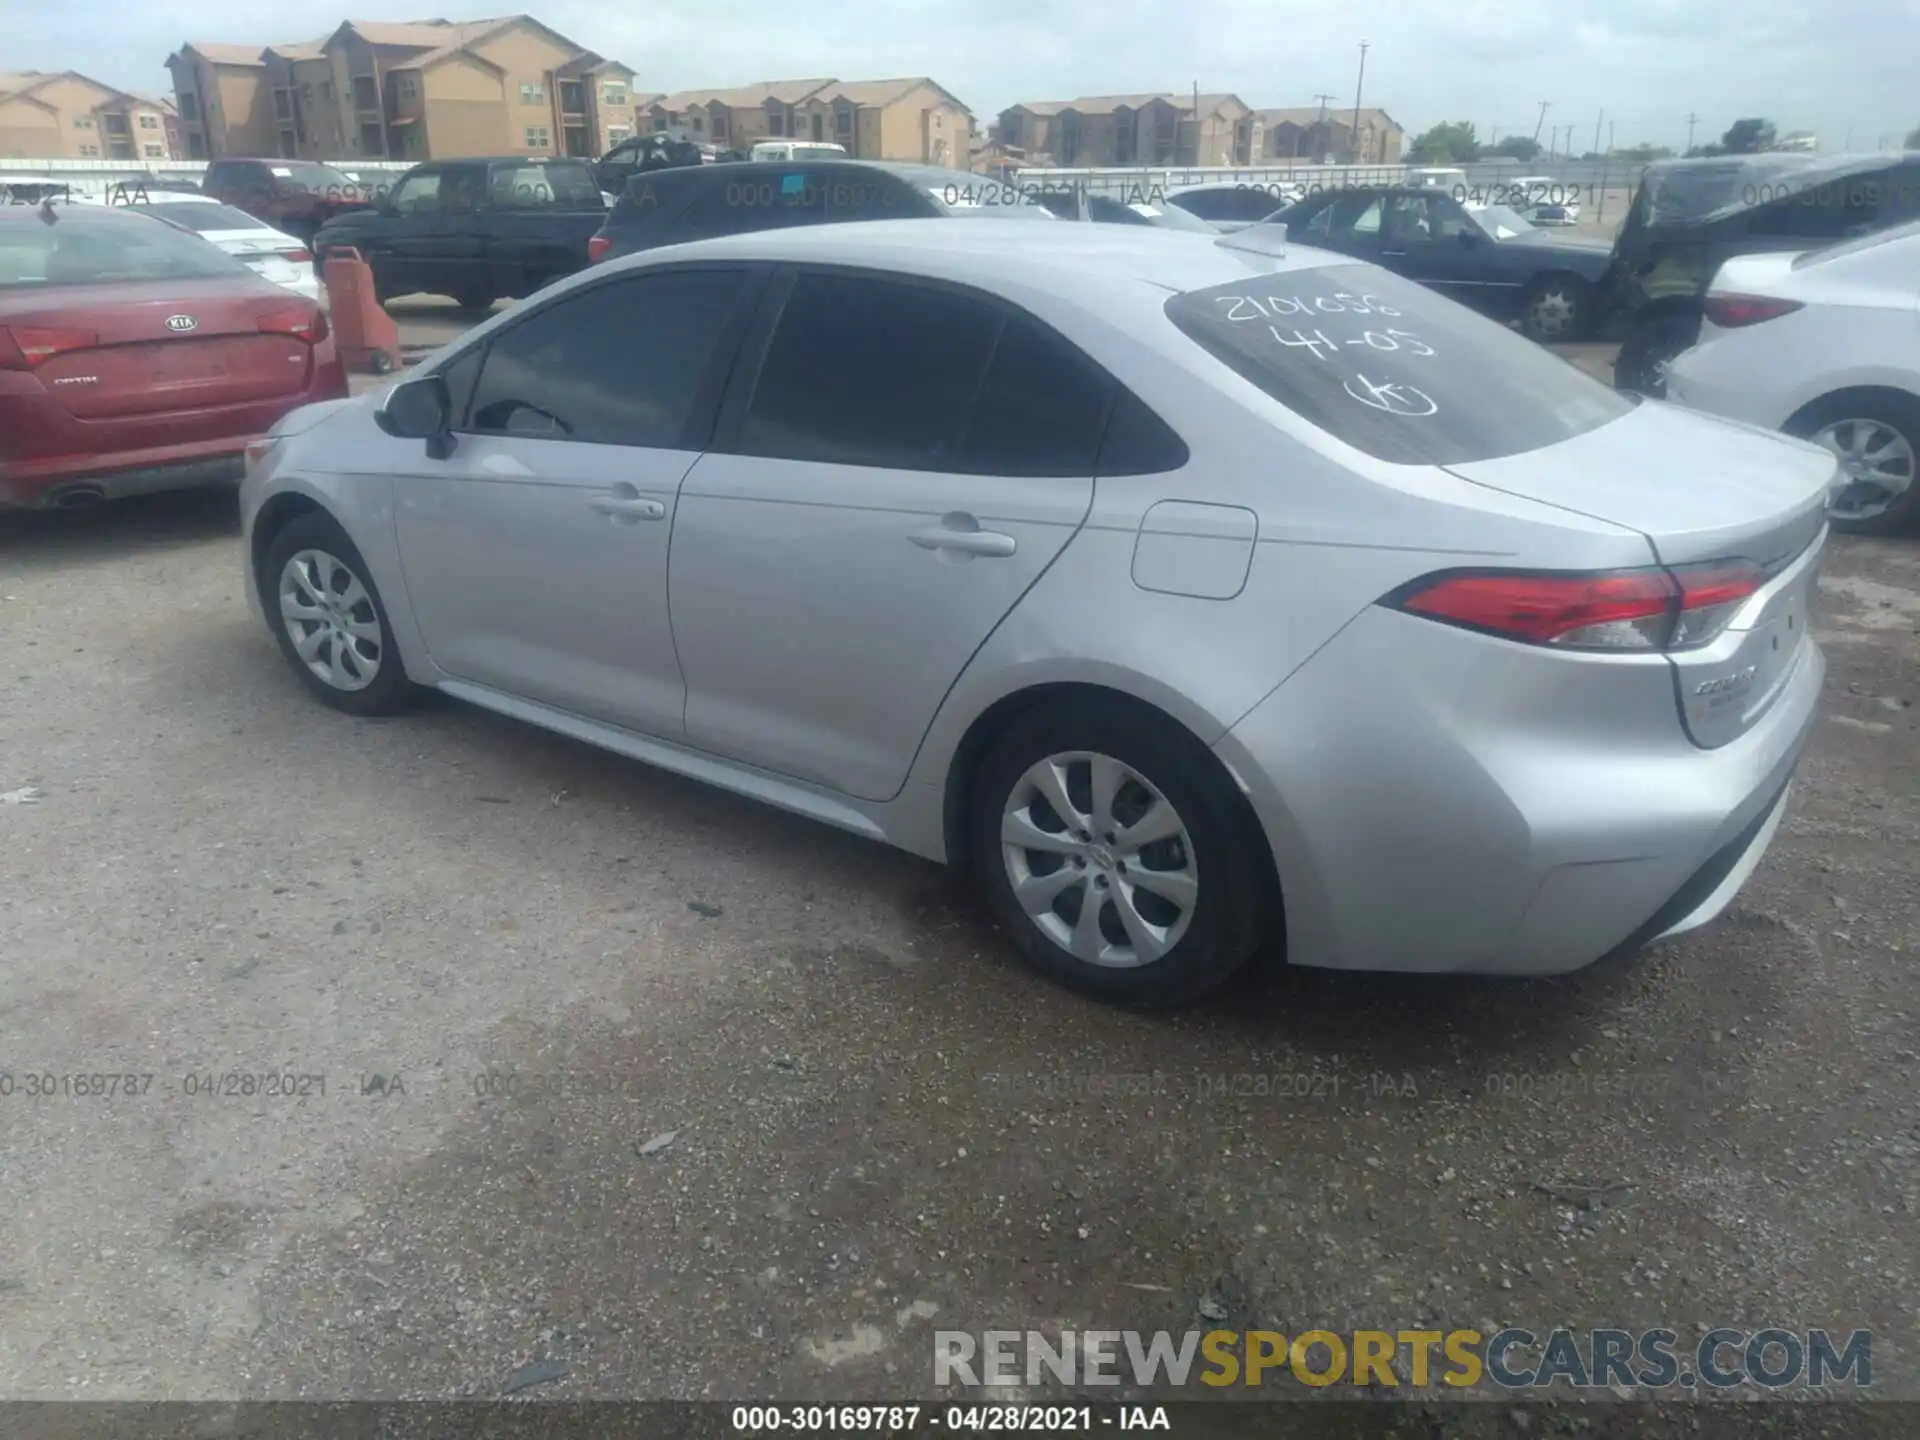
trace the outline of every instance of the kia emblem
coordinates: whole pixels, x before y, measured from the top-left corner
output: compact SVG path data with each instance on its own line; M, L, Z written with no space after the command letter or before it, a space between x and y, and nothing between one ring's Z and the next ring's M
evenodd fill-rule
M167 317L164 323L168 330L176 332L187 332L197 328L197 321L194 317L184 314L175 314Z

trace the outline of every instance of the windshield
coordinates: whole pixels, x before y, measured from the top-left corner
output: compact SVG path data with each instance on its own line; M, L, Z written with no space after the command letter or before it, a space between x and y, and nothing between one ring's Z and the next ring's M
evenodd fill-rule
M48 286L223 278L252 274L245 265L202 239L146 218L105 211L70 210L50 225L37 217L26 223L0 223L0 290Z
M1500 240L1519 237L1535 231L1536 227L1506 205L1491 204L1478 207L1467 206L1471 218L1489 235Z
M1253 277L1176 296L1165 304L1167 317L1201 349L1317 428L1375 458L1395 463L1441 465L1471 462L1542 449L1593 429L1631 410L1631 401L1516 333L1403 278L1367 265L1334 265Z
M264 228L258 219L223 204L212 202L133 204L122 207L136 214L150 215L198 233L229 231L258 231Z

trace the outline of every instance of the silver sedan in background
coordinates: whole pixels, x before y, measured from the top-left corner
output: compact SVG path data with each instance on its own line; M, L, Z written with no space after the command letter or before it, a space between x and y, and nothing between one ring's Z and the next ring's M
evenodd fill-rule
M965 226L874 223L761 232L649 252L577 275L467 333L397 387L297 413L255 450L242 494L248 595L303 684L341 711L384 714L427 687L970 870L1020 953L1059 981L1124 1004L1174 1005L1217 985L1269 939L1295 964L1414 971L1561 972L1713 918L1750 874L1778 824L1824 674L1808 622L1833 456L1738 425L1619 395L1493 322L1379 269L1289 243L1277 228L1219 237L1119 226L981 222Z

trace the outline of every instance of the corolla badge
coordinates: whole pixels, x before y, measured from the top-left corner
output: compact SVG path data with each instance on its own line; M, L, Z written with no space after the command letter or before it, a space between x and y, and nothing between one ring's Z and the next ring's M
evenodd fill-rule
M1731 674L1703 681L1695 687L1694 694L1698 697L1721 695L1751 684L1757 672L1757 666L1749 666Z
M197 320L192 316L184 314L176 314L166 317L164 324L168 330L181 333L191 331L197 328Z

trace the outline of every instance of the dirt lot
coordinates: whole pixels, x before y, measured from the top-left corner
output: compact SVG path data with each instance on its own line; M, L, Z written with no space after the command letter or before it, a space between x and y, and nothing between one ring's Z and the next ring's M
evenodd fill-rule
M395 722L354 722L309 702L243 606L231 498L200 496L0 523L0 1062L0 1397L488 1396L544 1360L542 1395L856 1398L929 1394L932 1329L1622 1325L1873 1328L1876 1391L1916 1398L1920 1106L1913 978L1920 906L1920 544L1837 543L1822 583L1830 697L1788 820L1756 879L1720 926L1630 963L1555 982L1413 981L1257 969L1221 1000L1177 1019L1133 1018L1074 1000L1026 976L965 894L931 866L476 710L447 703ZM151 1075L132 1095L30 1097L26 1075ZM264 1072L312 1076L294 1099L224 1092ZM446 320L407 318L418 344Z

